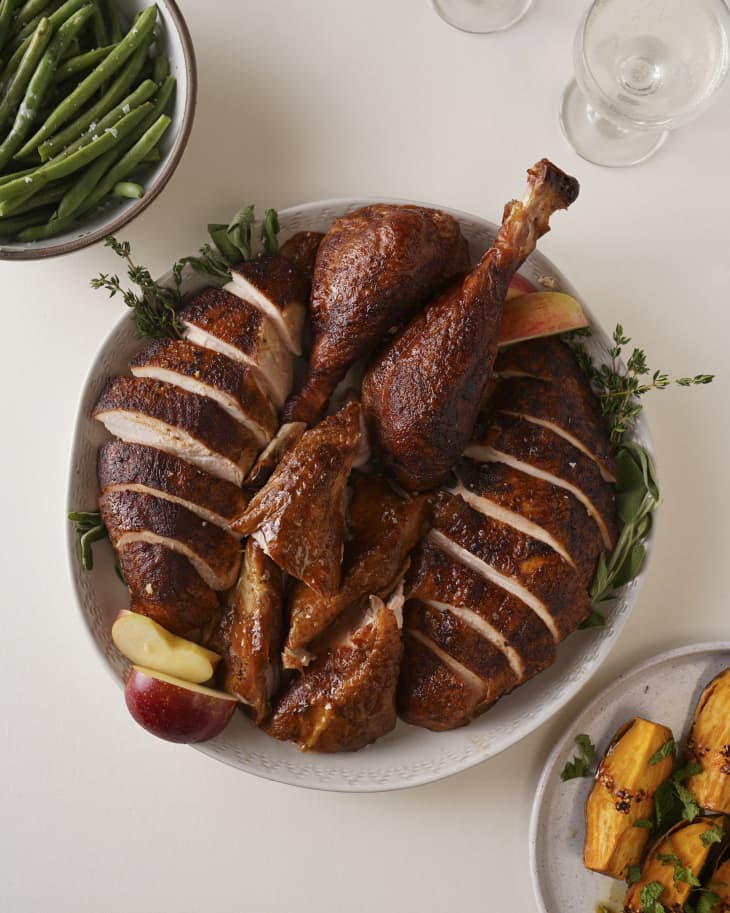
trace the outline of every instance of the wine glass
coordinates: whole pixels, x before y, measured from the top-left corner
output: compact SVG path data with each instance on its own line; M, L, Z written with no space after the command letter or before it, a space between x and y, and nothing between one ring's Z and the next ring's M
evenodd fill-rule
M636 164L650 157L664 142L670 129L683 125L701 113L714 98L728 72L729 52L730 10L724 0L595 0L582 20L574 42L575 79L565 91L560 108L560 120L564 135L580 156L599 165L616 166Z
M532 4L532 0L431 0L432 6L441 18L454 27L466 32L477 33L486 33L504 30L518 22L527 12Z

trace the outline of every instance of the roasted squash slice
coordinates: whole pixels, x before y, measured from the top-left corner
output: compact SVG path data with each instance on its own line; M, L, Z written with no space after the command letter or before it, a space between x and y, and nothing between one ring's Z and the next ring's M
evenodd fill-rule
M640 879L628 890L623 913L643 913L642 891L654 883L659 883L663 889L656 898L668 912L679 913L684 907L693 886L687 880L691 875L698 878L713 847L717 845L702 839L702 835L716 826L724 827L725 818L715 816L690 823L682 822L673 828L650 848L643 866Z
M730 859L725 859L716 869L708 885L708 890L716 894L719 899L712 909L712 913L728 913L730 910Z
M687 747L688 757L702 765L702 772L689 778L686 785L701 808L710 811L730 813L730 669L727 669L713 680L705 689L698 703Z
M620 728L614 737L599 766L595 783L586 803L586 836L584 850L584 863L587 868L620 879L625 879L630 866L638 864L649 837L648 829L634 826L637 820L652 817L654 807L654 795L658 787L671 773L674 757L672 733L668 727L640 718L634 718ZM667 755L658 759L658 753Z

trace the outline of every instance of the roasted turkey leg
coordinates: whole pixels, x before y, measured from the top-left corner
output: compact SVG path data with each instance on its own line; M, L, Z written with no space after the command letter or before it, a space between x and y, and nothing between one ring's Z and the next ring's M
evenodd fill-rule
M567 208L577 197L579 185L545 158L529 169L528 192L523 202L511 201L505 208L502 225L493 244L473 270L431 301L406 327L377 353L364 378L362 397L374 451L402 485L409 490L430 489L443 482L471 437L496 354L502 306L510 281L525 258L534 250L537 240L549 230L549 217L557 210Z

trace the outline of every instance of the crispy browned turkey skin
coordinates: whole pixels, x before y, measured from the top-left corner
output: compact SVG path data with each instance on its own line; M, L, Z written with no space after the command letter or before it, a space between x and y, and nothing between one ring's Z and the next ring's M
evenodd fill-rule
M236 696L250 709L255 722L261 723L269 714L269 700L277 688L281 663L280 657L283 638L283 574L252 538L247 543L242 571L235 587L230 593L222 627L223 639L223 672L222 685L225 691Z
M275 703L271 717L264 727L269 734L278 739L296 741L301 750L325 752L356 751L392 730L396 723L396 688L402 645L397 614L376 597L372 597L370 610L343 630L334 632L331 640L307 669L296 677Z
M464 725L518 685L544 670L554 661L559 643L579 626L590 610L588 591L600 552L614 543L617 523L612 483L613 462L593 394L575 366L571 352L561 340L540 340L519 345L519 352L500 357L500 377L479 421L476 437L454 469L457 480L449 493L439 493L433 528L417 552L406 582L405 648L398 693L399 714L408 722L439 731Z
M290 621L284 655L284 666L301 669L309 660L308 648L340 615L355 603L374 594L384 599L395 586L405 571L410 553L424 532L427 519L428 505L425 495L405 499L395 492L381 476L353 473L348 526L349 537L344 550L341 585L333 596L323 597L300 581L294 585L288 604Z
M361 408L359 401L351 401L303 435L295 446L286 453L267 483L252 499L245 512L232 526L242 535L253 535L269 557L287 573L305 583L322 596L334 596L339 586L345 527L346 485L354 462L365 458Z
M503 302L512 277L526 257L534 250L537 240L549 230L549 217L557 210L567 208L578 195L578 183L544 159L529 170L528 193L523 203L513 201L506 206L503 222L494 243L474 269L433 300L374 357L363 382L362 397L374 451L400 484L410 490L426 490L441 484L470 439L496 355Z
M347 214L335 220L319 246L313 277L310 311L314 336L314 344L303 389L288 402L285 411L285 420L311 423L319 417L334 389L351 365L378 344L390 328L399 325L446 279L468 268L467 245L455 220L442 212L421 207L373 204Z

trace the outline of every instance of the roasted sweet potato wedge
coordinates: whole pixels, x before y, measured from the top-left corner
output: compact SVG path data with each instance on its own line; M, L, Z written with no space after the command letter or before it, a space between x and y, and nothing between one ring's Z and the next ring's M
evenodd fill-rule
M599 766L595 783L586 803L586 836L584 848L584 863L587 868L618 879L625 879L629 867L638 863L649 837L648 829L634 826L637 820L651 817L654 806L654 795L658 787L671 773L674 756L672 733L668 727L640 718L634 718L621 727L614 737Z
M719 899L712 908L712 913L729 913L730 909L730 859L726 858L718 865L708 883L707 889L716 895Z
M701 836L716 826L723 827L726 820L721 816L713 816L690 823L682 822L673 828L650 848L643 866L640 879L628 890L623 913L643 913L644 905L641 895L647 887L659 883L663 889L651 899L659 901L667 911L674 913L683 909L693 887L689 882L692 876L698 879L714 844Z
M687 746L688 757L702 766L702 772L690 778L686 785L701 808L710 811L730 813L730 668L725 670L708 684L698 702Z

